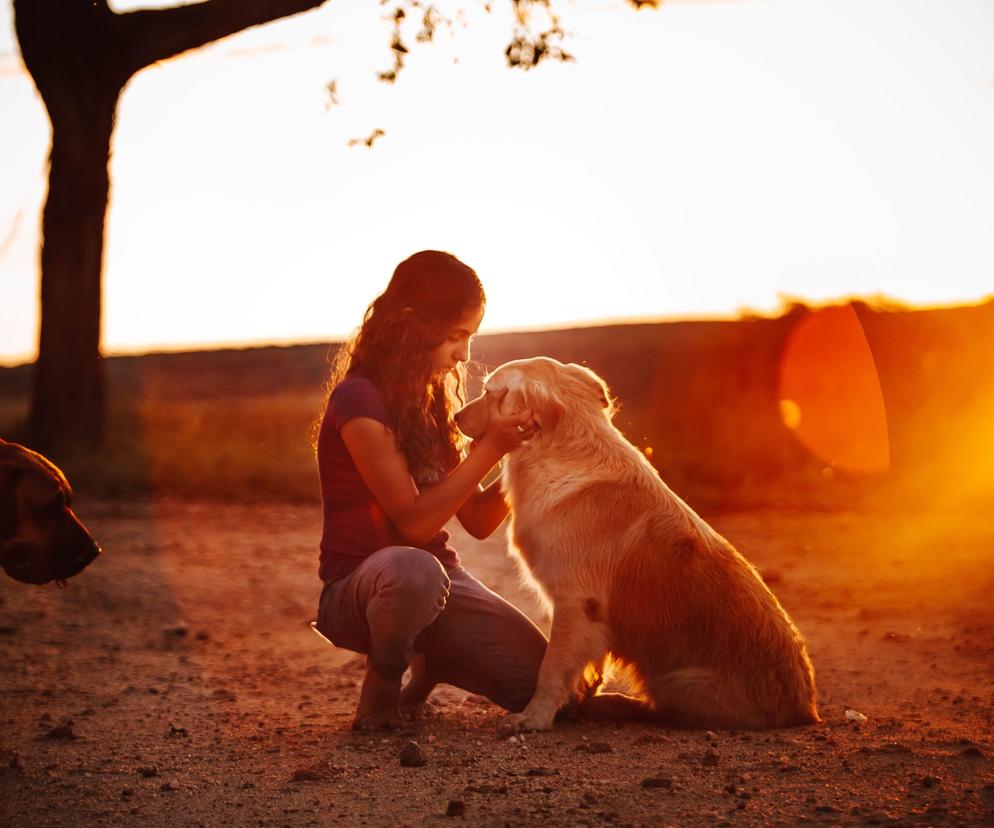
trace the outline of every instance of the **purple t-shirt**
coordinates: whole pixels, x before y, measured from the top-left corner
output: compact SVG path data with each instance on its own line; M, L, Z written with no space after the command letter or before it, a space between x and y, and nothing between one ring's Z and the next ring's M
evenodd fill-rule
M323 504L324 527L320 547L319 577L326 583L349 574L369 555L384 547L409 545L389 518L362 479L340 434L340 430L345 423L356 417L367 417L381 423L393 432L395 423L388 409L384 394L371 380L352 372L332 390L319 431L317 455ZM448 568L459 565L458 553L448 543L449 533L443 530L422 546Z

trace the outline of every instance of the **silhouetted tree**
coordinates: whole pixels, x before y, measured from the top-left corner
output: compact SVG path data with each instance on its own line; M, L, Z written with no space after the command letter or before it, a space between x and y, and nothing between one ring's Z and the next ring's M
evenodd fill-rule
M44 101L52 127L48 194L42 218L41 281L41 329L32 390L30 425L32 444L47 451L97 447L102 442L104 422L104 381L100 354L101 282L105 214L109 189L108 160L118 98L128 79L147 66L259 24L318 7L325 0L217 0L173 8L114 13L105 0L14 0L15 26L23 60Z

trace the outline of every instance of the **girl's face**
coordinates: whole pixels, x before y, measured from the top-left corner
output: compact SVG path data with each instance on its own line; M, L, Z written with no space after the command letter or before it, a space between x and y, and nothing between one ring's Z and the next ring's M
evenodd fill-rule
M471 340L476 333L481 323L484 310L482 306L471 310L453 324L451 328L445 332L445 340L430 352L431 369L433 374L443 374L454 369L458 364L467 362L470 358Z

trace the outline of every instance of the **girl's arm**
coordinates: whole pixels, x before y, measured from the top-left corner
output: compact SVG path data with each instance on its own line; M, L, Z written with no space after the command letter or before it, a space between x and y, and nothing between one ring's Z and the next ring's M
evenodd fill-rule
M501 486L502 479L499 477L485 488L479 487L459 510L456 515L463 527L474 537L482 539L490 536L503 521L510 511L503 494Z
M487 493L479 493L479 483L504 455L530 437L533 429L529 428L519 432L518 426L525 426L531 418L530 411L508 417L499 413L500 396L488 395L489 417L487 431L469 455L443 480L422 492L417 489L404 456L396 444L394 436L379 422L370 418L357 417L345 423L340 430L340 434L365 484L410 545L419 546L435 536L449 519L477 492L482 498Z

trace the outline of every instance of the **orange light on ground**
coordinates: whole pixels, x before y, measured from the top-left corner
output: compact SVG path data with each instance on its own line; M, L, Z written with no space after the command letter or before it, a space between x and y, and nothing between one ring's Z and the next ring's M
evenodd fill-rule
M851 305L819 309L801 317L788 336L780 361L779 392L781 419L807 449L827 464L827 468L859 473L880 473L890 469L889 437L884 401L873 356L856 312Z

